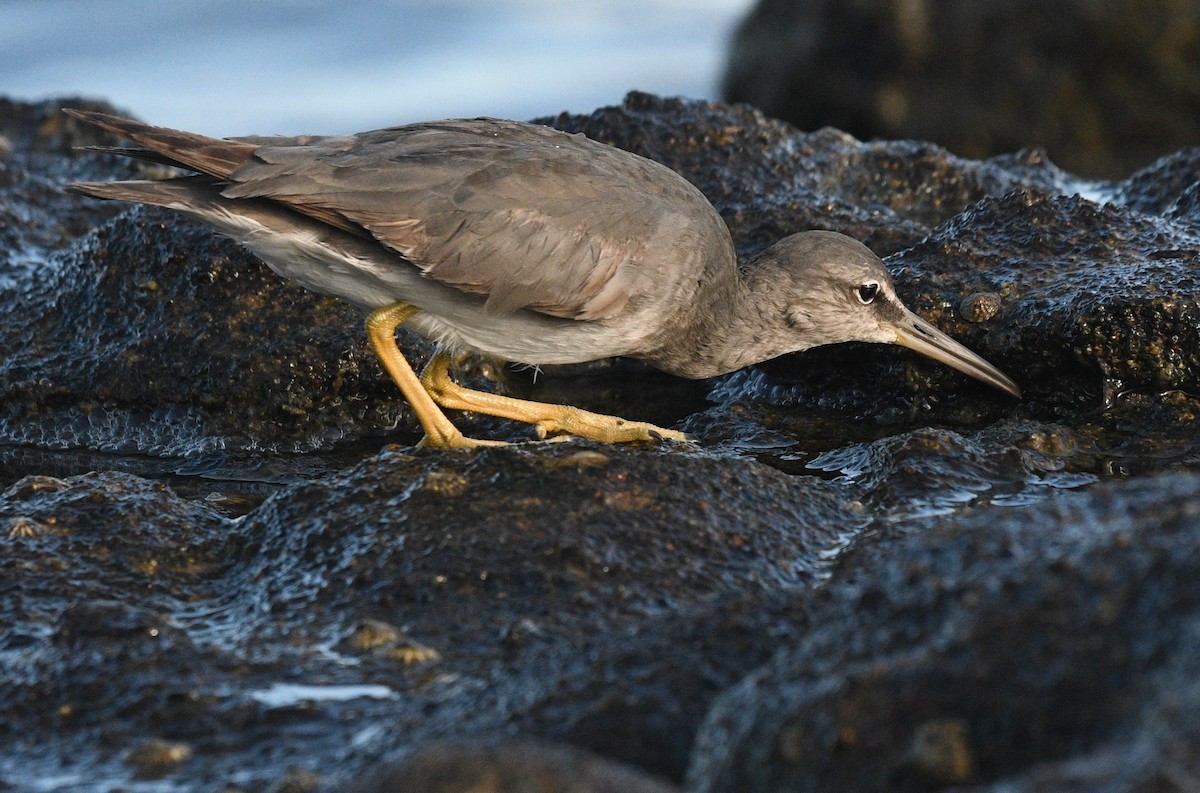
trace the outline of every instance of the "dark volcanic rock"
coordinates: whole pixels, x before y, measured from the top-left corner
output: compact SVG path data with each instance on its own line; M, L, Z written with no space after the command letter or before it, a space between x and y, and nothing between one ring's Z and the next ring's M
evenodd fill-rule
M634 94L623 107L598 111L589 118L559 117L555 125L607 140L664 162L696 183L725 214L740 250L746 257L783 235L809 227L831 228L870 239L869 228L902 235L893 244L911 248L888 259L900 294L911 307L1017 377L1027 390L1026 398L1056 411L1094 407L1119 390L1178 389L1193 392L1200 386L1194 353L1200 334L1199 290L1191 272L1200 241L1195 224L1187 222L1184 189L1200 177L1193 159L1181 153L1110 188L1116 206L1101 206L1072 194L1089 186L1068 177L1035 151L980 163L961 159L935 147L904 142L863 143L829 132L801 134L742 107L704 106L707 133L695 127L697 105ZM791 355L760 368L798 386L784 397L790 403L842 408L898 420L921 405L973 423L1003 414L1009 403L991 389L908 353L875 345L840 346ZM1184 222L1173 224L1145 213L1171 214ZM746 384L757 397L767 396L755 381ZM889 243L873 241L879 251L889 251ZM849 351L857 366L844 366Z
M784 234L810 227L829 227L865 237L884 253L922 243L891 260L901 294L911 305L1002 366L1021 373L1032 401L1053 412L1093 405L1125 388L1192 389L1196 379L1190 348L1196 335L1195 292L1186 274L1196 234L1183 192L1192 161L1177 158L1110 189L1125 211L1057 196L1083 186L1034 153L984 162L961 160L935 147L904 142L864 144L834 132L802 134L747 109L631 95L624 106L553 120L562 129L581 131L661 160L696 182L725 214L744 260ZM177 454L224 448L307 449L380 434L400 424L415 439L412 418L370 354L360 330L360 311L283 283L237 247L170 213L133 209L84 237L8 290L0 336L0 433L6 440L48 447L119 449ZM945 419L969 424L992 420L1011 410L1011 400L948 369L900 350L863 345L807 351L760 368L787 385L782 405L825 406L893 423L934 407ZM738 374L721 397L771 400L771 384ZM522 438L523 427L487 420L482 432ZM428 347L403 332L401 340L419 364ZM1178 225L1140 214L1148 210L1169 215ZM619 402L602 409L630 416ZM706 421L692 420L689 428L702 434Z
M0 628L0 657L4 658L0 733L0 778L12 770L11 761L21 760L26 784L34 769L61 768L64 763L86 768L105 763L112 753L149 736L188 739L218 726L199 717L194 698L241 663L210 643L196 641L180 611L219 592L214 583L228 567L231 549L241 543L228 520L200 502L182 500L161 484L109 472L63 480L29 475L0 495Z
M1031 398L1058 403L1100 404L1100 389L1200 392L1200 237L1195 226L1172 222L1113 205L1099 206L1087 200L1023 192L981 202L890 261L898 280L917 295L913 308L1003 367L1022 372ZM971 298L990 308L973 322ZM1016 357L1005 350L1025 351Z
M477 643L494 649L514 625L518 634L534 624L551 635L572 634L571 626L609 629L605 609L620 619L686 609L717 594L753 587L770 590L811 581L821 564L821 550L835 547L863 521L832 487L818 480L792 479L766 466L683 455L679 452L548 446L491 450L477 455L385 453L346 473L294 489L257 509L240 528L248 550L237 585L248 602L271 601L273 619L285 619L289 636L305 635L315 607L406 625L437 647L470 650Z
M1165 156L1118 184L1113 197L1115 201L1138 211L1150 214L1173 215L1173 206L1180 197L1195 187L1200 178L1200 148L1193 147L1182 149L1172 154ZM1190 216L1193 222L1200 221L1200 217Z
M1200 7L1186 0L1149 4L1132 2L1098 3L1088 0L1025 1L1000 0L887 2L869 0L761 0L736 33L724 81L724 94L729 100L750 103L806 129L832 125L862 137L911 138L936 141L961 154L978 158L1039 143L1070 169L1094 176L1120 176L1200 137Z
M634 637L602 649L596 657L582 656L574 658L551 693L532 703L515 721L521 732L582 746L672 779L684 776L696 731L714 698L768 659L780 645L788 645L811 629L819 597L797 597L794 590L780 589L758 593L747 592L719 599L711 608L660 617ZM866 542L884 529L925 516L1041 500L1057 489L1089 484L1093 477L1063 472L1065 460L1080 461L1086 441L1061 442L1057 450L1039 437L1040 426L1013 422L967 436L946 430L924 429L863 444L854 444L813 459L808 469L842 473L832 484L849 509L837 518L844 543Z
M830 227L865 238L886 254L908 304L1012 372L1028 392L1019 403L904 351L866 344L812 351L697 385L608 363L579 378L508 378L511 388L684 428L702 439L698 447L601 447L573 442L456 453L391 448L364 461L384 436L417 440L409 412L366 349L358 310L297 290L209 231L170 214L60 198L63 180L131 176L133 166L100 153L67 153L82 133L41 105L2 104L10 191L0 197L9 248L0 283L0 478L14 484L0 499L0 789L129 788L200 791L332 789L375 767L395 786L417 779L508 788L575 781L657 791L663 784L609 764L619 761L676 783L691 778L714 789L771 790L778 780L897 789L976 784L1057 790L1079 780L1125 791L1140 781L1195 777L1195 611L1195 475L1146 476L1198 465L1196 156L1184 150L1115 185L1082 183L1033 150L980 162L907 141L864 143L832 130L806 135L748 108L630 95L624 105L551 121L663 160L702 187L729 221L743 263L785 232ZM517 424L455 418L477 436L526 438ZM105 467L170 478L172 491L129 473L67 474ZM403 346L419 364L429 348L402 332ZM1064 495L1114 475L1140 478Z
M10 550L0 571L8 591L0 621L16 627L0 649L10 658L1 713L0 756L22 757L28 768L91 769L101 779L120 779L122 765L191 780L209 790L254 764L257 784L280 778L286 763L328 781L431 740L504 734L514 717L567 681L579 689L610 648L634 639L643 628L731 597L794 588L817 578L826 558L863 519L833 486L819 480L792 478L756 463L561 444L469 454L388 452L328 480L286 490L237 523L138 478L115 474L21 481L0 500ZM49 753L38 738L66 718L76 761ZM665 656L682 669L699 666L698 648L683 644ZM628 713L627 728L657 738L640 723L658 719L654 712ZM82 749L99 738L106 749L98 759ZM703 712L694 712L680 726L690 735Z
M91 232L39 274L38 284L2 306L4 325L0 426L6 440L40 445L179 454L217 448L313 448L347 436L394 427L403 411L398 393L386 381L362 333L362 312L347 304L300 289L281 280L236 245L175 213L137 208ZM414 350L428 349L407 334Z
M619 765L571 748L524 742L500 747L482 747L452 744L436 745L423 749L413 757L371 780L361 781L346 789L358 793L673 793L677 788Z
M1145 790L1159 779L1189 778L1200 766L1196 720L1200 601L1200 477L1190 473L1105 485L1028 508L986 512L942 521L933 527L888 532L840 558L823 596L809 606L809 628L800 639L719 699L697 741L690 778L697 791L868 790L927 790L954 784L1024 790Z
M78 236L121 210L116 206L108 206L62 191L65 181L95 178L129 178L135 174L135 167L114 157L79 158L72 156L73 146L116 145L116 139L92 127L85 128L61 113L61 107L68 106L107 112L119 112L106 103L82 99L68 99L28 103L0 97L0 287L25 274L50 252L63 248Z
M751 108L660 98L634 91L622 106L602 108L589 116L564 115L541 120L566 131L579 132L666 164L699 187L726 219L741 257L746 259L788 234L813 228L834 229L863 240L881 255L897 251L921 238L930 228L984 197L1003 194L1020 187L1052 188L1072 180L1047 163L1035 168L1024 163L976 162L958 158L935 146L908 141L863 143L833 129L804 134Z
M519 732L587 748L602 755L616 758L672 780L684 778L696 733L714 699L768 659L782 642L801 634L808 625L807 604L788 599L780 593L749 592L719 599L711 608L661 617L641 627L636 636L626 637L591 654L572 658L553 687L515 714L514 723Z

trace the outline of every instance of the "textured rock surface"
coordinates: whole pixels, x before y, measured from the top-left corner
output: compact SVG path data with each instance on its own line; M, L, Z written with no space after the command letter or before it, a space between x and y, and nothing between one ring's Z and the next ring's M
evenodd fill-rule
M1194 145L1200 136L1200 7L1187 0L1170 0L1150 4L1128 1L1098 3L1086 0L885 0L761 0L737 31L724 80L725 98L750 103L808 130L831 125L865 138L911 138L936 141L963 155L981 157L1041 144L1072 170L1094 176L1122 177L1181 146Z
M448 744L431 746L414 757L372 780L363 780L350 788L369 793L670 793L677 788L634 771L569 748L524 742L495 748Z
M7 285L48 253L62 248L101 221L121 212L120 207L102 205L62 191L64 181L134 175L134 166L109 159L102 161L72 156L73 147L92 145L114 145L116 141L103 133L77 125L58 111L61 105L111 111L111 106L83 99L25 103L0 96L0 272L0 284Z
M396 424L402 409L394 391L385 388L363 334L361 311L285 283L232 243L172 213L132 210L84 236L19 300L6 304L4 433L11 442L158 453L200 452L211 448L268 446L283 449L325 446L349 434L377 433Z
M760 464L618 448L600 451L563 445L464 454L387 452L333 477L285 491L236 523L202 503L180 499L160 484L122 474L22 479L0 498L7 553L0 557L6 674L0 775L17 766L48 769L67 750L71 772L116 781L126 767L140 772L145 738L186 744L188 754L165 774L209 786L247 771L261 787L291 764L328 782L367 761L427 740L502 733L515 713L554 691L566 665L593 657L608 644L637 635L641 627L743 591L765 593L814 580L859 513L827 482L792 478ZM62 741L50 746L44 736L65 728ZM675 657L690 665L694 656L682 647ZM100 739L98 755L83 749Z
M689 788L699 791L870 790L926 790L950 785L1023 790L1059 790L1076 785L1099 790L1143 790L1169 780L1191 780L1200 766L1200 727L1191 715L1199 705L1200 589L1200 476L1190 473L1111 483L1029 508L983 512L923 527L917 534L904 525L840 558L821 601L809 607L810 628L797 641L719 699L697 741Z
M904 351L860 344L807 352L707 383L687 383L609 363L572 377L505 374L508 389L678 426L701 439L696 447L603 448L578 442L454 453L379 446L417 440L408 412L367 352L357 311L284 284L234 246L171 214L80 202L57 192L63 180L129 175L128 166L104 154L67 152L82 134L53 112L54 104L1 104L0 131L9 141L0 206L7 257L0 264L0 647L0 787L21 791L135 788L190 791L380 789L562 789L571 783L637 789L775 790L785 786L927 789L951 785L1065 791L1080 786L1129 791L1196 778L1195 702L1197 487L1197 157L1183 150L1116 184L1083 183L1034 152L977 162L907 141L861 143L839 132L801 133L746 108L631 95L622 106L547 120L662 160L696 182L727 218L744 264L778 236L813 226L865 237L888 258L906 302L1012 372L1028 394L1018 403ZM520 440L524 427L459 417L472 433ZM400 340L418 362L429 349L405 333Z

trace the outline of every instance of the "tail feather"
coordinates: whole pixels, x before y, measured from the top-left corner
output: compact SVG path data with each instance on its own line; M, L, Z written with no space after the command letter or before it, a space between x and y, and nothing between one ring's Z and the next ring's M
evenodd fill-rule
M164 180L135 180L111 182L78 182L67 185L69 190L95 198L127 201L180 209L196 208L212 203L219 198L219 189L215 180L207 176L190 176Z
M167 156L149 149L128 147L94 145L90 146L77 147L76 150L106 154L111 154L173 167L179 167L178 161Z
M150 125L134 120L97 112L64 108L64 112L74 118L87 122L134 142L145 149L117 150L111 151L184 168L222 179L227 178L255 151L258 145L239 141L215 138L178 130ZM153 156L146 154L147 149Z
M69 189L97 198L129 201L168 207L187 212L203 205L210 208L220 204L225 212L233 206L229 201L244 201L220 195L231 176L259 147L259 143L245 140L218 139L192 133L149 125L138 121L96 112L64 109L68 115L100 127L139 144L141 148L91 147L98 150L199 172L199 174L158 181L83 182L68 185ZM293 201L284 196L269 196L290 209L359 237L370 238L370 234L360 226L347 220L332 209L299 201Z

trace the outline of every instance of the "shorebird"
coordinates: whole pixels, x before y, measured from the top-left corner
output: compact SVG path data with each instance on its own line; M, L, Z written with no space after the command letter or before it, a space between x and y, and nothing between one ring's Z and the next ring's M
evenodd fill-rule
M90 196L169 207L203 221L247 247L278 274L317 292L334 295L371 310L365 324L373 349L416 413L431 447L467 447L500 443L464 437L441 408L473 411L531 423L541 437L565 433L608 442L687 438L682 432L566 406L528 401L462 387L449 376L450 354L461 350L532 365L577 363L617 356L632 357L684 378L710 378L781 355L821 345L855 341L901 344L1019 398L1018 386L1001 371L903 306L883 262L862 243L832 231L809 231L786 236L739 270L731 235L717 211L699 190L665 165L584 137L533 124L489 118L435 121L343 136L219 139L98 113L66 109L67 114L131 140L137 147L106 150L191 171L165 180L75 183L71 188ZM437 343L440 349L418 377L396 345L395 330L402 322Z

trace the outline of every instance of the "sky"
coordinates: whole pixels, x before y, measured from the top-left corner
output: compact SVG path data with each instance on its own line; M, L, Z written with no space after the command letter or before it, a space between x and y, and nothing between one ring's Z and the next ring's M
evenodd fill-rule
M620 101L628 90L714 99L733 27L749 10L751 0L405 0L338 3L320 0L164 2L160 0L0 0L0 93L22 101L69 95L104 98L152 123L216 135L342 133L422 120L489 115L525 119L566 111L585 112Z

